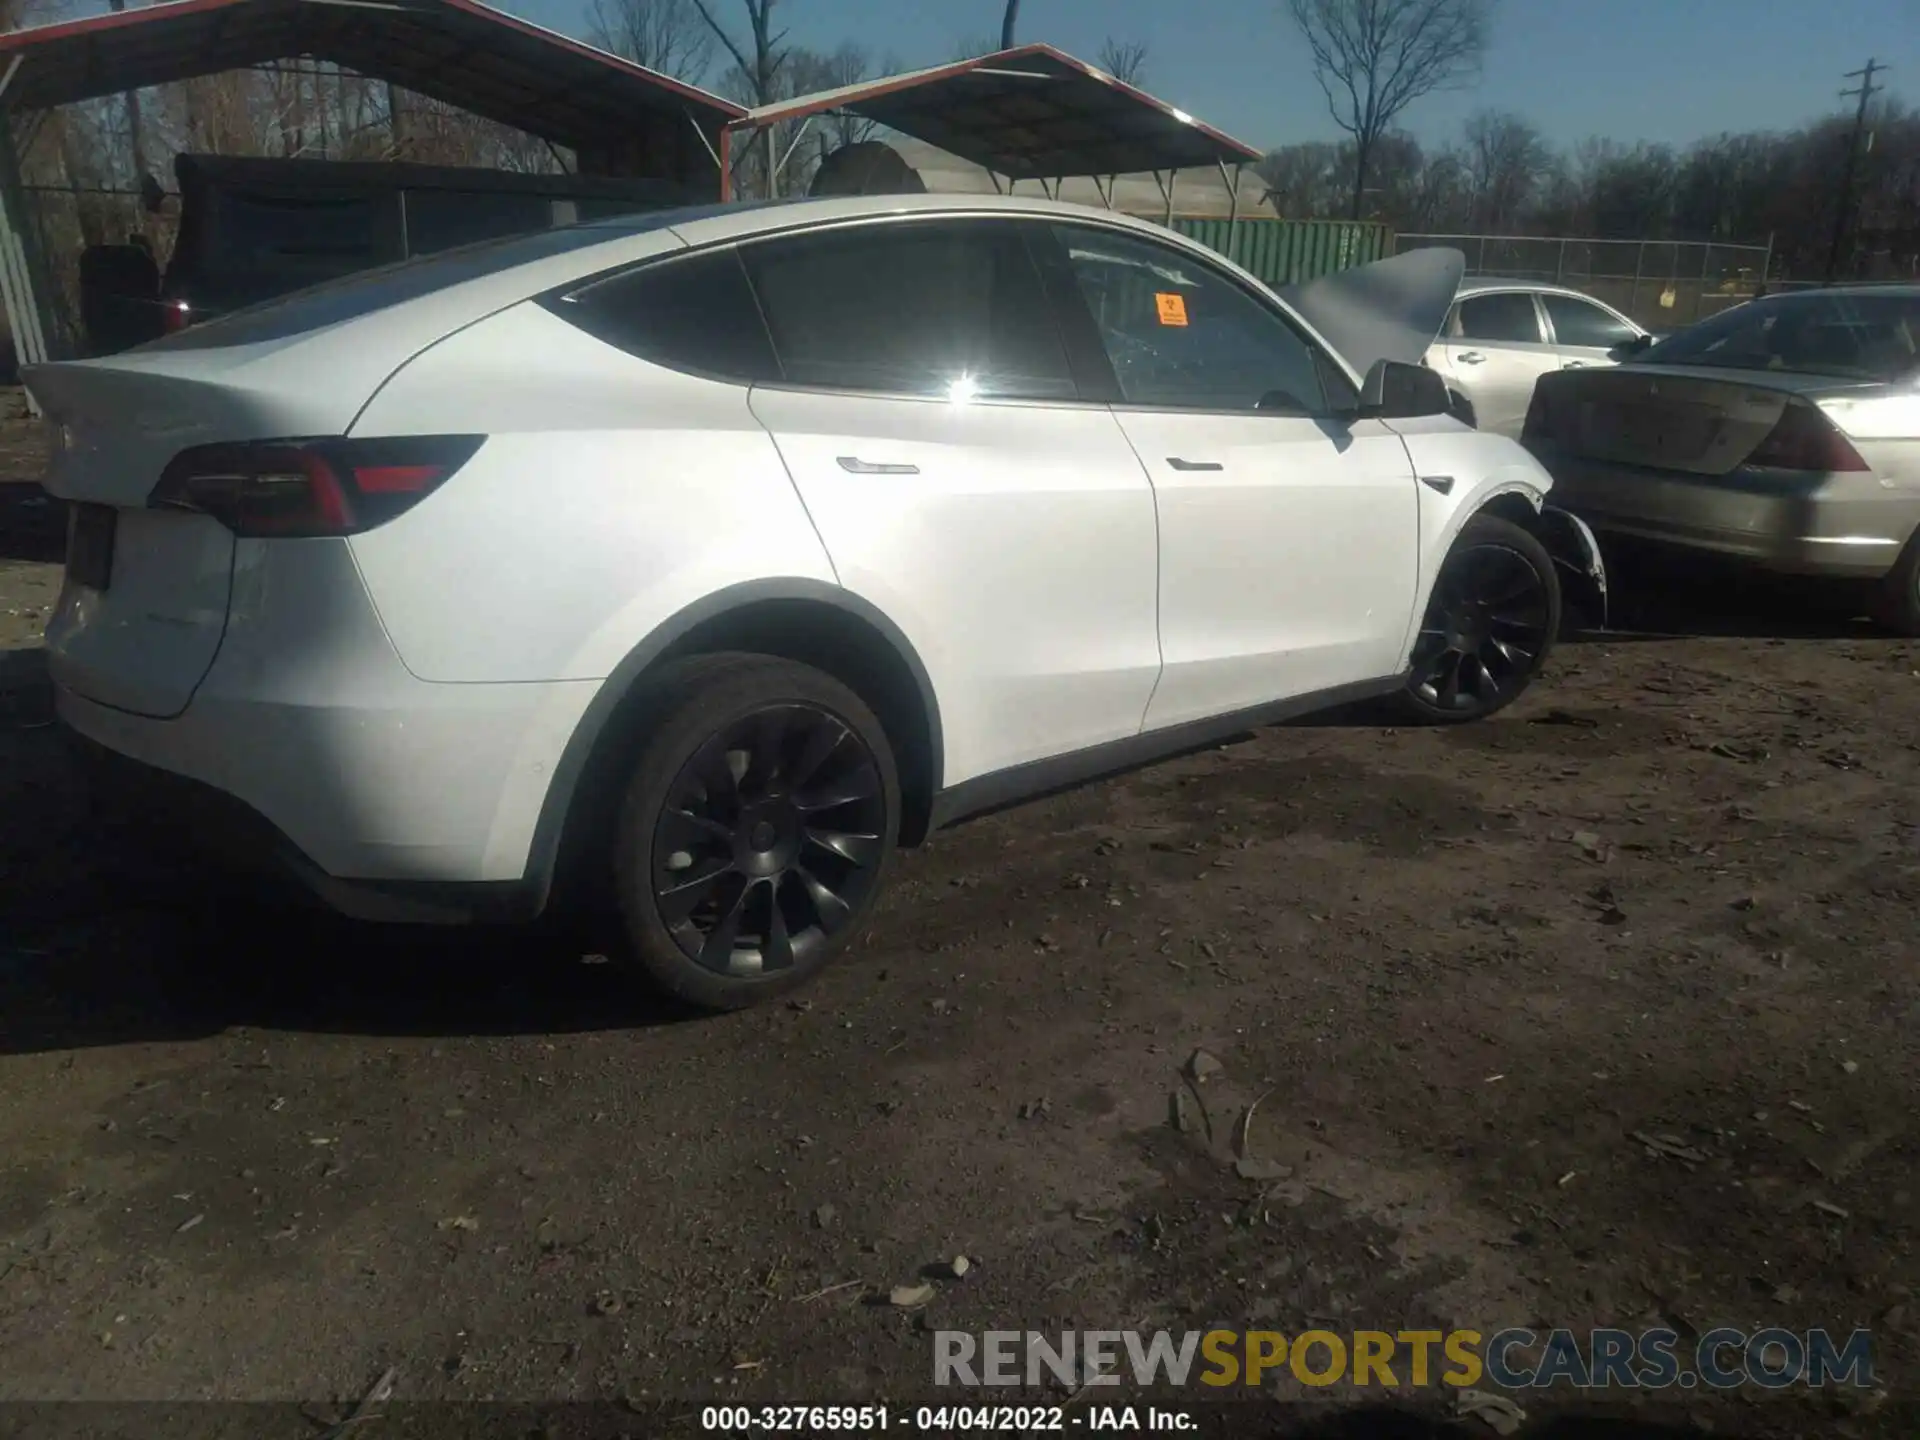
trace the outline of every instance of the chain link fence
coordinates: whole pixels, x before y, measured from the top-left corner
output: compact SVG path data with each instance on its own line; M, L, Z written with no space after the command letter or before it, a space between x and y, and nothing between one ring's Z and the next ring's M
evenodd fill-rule
M1468 275L1548 281L1587 292L1654 331L1678 329L1757 295L1772 263L1771 245L1700 242L1485 235L1402 234L1397 236L1395 254L1419 248L1455 248L1465 253Z

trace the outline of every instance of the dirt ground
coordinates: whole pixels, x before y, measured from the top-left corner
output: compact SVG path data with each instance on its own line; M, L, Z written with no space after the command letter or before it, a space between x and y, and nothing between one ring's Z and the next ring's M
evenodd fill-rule
M57 583L58 519L19 484L1 496L0 595L0 1400L269 1400L345 1404L394 1366L396 1400L621 1401L629 1415L682 1424L702 1402L907 1401L928 1393L931 1329L1503 1326L1872 1327L1882 1396L1799 1392L1598 1408L1563 1390L1523 1401L1539 1434L1634 1434L1656 1412L1731 1434L1907 1435L1916 1347L1916 1021L1920 1021L1920 644L1880 637L1819 597L1780 587L1625 581L1632 631L1567 643L1525 703L1488 725L1452 732L1296 725L954 830L908 858L859 948L799 1001L719 1020L665 1014L607 965L538 934L383 930L237 900L190 863L128 846L63 768L36 643ZM1327 1434L1403 1434L1345 1390L1285 1409L1245 1402L1248 1422ZM917 1314L886 1305L888 1290L954 1254L975 1263ZM1253 1182L1231 1164L1240 1116L1258 1098L1249 1149L1287 1173ZM30 475L32 439L16 421L0 437L0 461ZM1189 1088L1181 1070L1202 1047L1223 1073ZM1394 1406L1442 1420L1447 1396L1405 1396ZM1567 1428L1587 1413L1643 1417L1620 1429Z

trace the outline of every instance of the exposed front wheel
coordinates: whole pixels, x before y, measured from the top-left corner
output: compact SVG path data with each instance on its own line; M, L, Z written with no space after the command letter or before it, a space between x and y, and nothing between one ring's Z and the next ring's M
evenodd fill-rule
M616 891L634 959L660 989L705 1009L738 1009L790 990L817 973L852 936L877 892L897 837L900 803L895 763L884 732L870 710L851 690L820 671L784 660L750 655L717 655L684 661L654 679L659 701L625 796L613 855Z
M1539 541L1520 526L1495 516L1479 515L1470 520L1457 538L1436 579L1412 654L1409 680L1398 701L1404 717L1425 724L1461 723L1487 717L1518 698L1543 664L1561 623L1561 598L1553 561Z

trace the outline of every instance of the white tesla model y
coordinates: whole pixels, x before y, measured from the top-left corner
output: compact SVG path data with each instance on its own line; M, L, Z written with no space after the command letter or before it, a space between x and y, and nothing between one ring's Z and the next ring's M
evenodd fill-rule
M669 992L710 1007L745 1005L803 981L856 927L893 849L955 819L1267 722L1373 696L1427 722L1477 719L1515 698L1539 667L1561 619L1556 544L1571 576L1599 573L1579 528L1541 505L1551 480L1518 445L1453 421L1439 377L1419 367L1459 283L1459 257L1427 251L1283 295L1161 227L1040 200L934 197L843 199L659 213L485 244L334 282L110 358L35 367L26 377L56 436L48 489L73 503L67 581L48 640L60 716L102 759L200 796L198 825L229 809L337 909L366 917L429 920L536 914L573 874L606 881L639 965Z

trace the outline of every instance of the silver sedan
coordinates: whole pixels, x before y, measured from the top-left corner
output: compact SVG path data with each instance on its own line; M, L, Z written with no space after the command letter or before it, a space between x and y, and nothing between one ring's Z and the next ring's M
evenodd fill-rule
M1428 351L1426 364L1444 376L1455 399L1456 413L1481 429L1512 436L1519 435L1536 382L1543 375L1563 369L1609 365L1616 347L1640 341L1647 333L1632 320L1589 296L1562 286L1533 281L1476 277L1463 282L1442 331Z
M1882 620L1905 634L1920 634L1920 304L1920 285L1825 288L1758 299L1702 322L1644 350L1632 363L1601 371L1548 375L1538 384L1522 440L1556 478L1555 499L1600 531L1734 556L1779 571L1876 581Z

